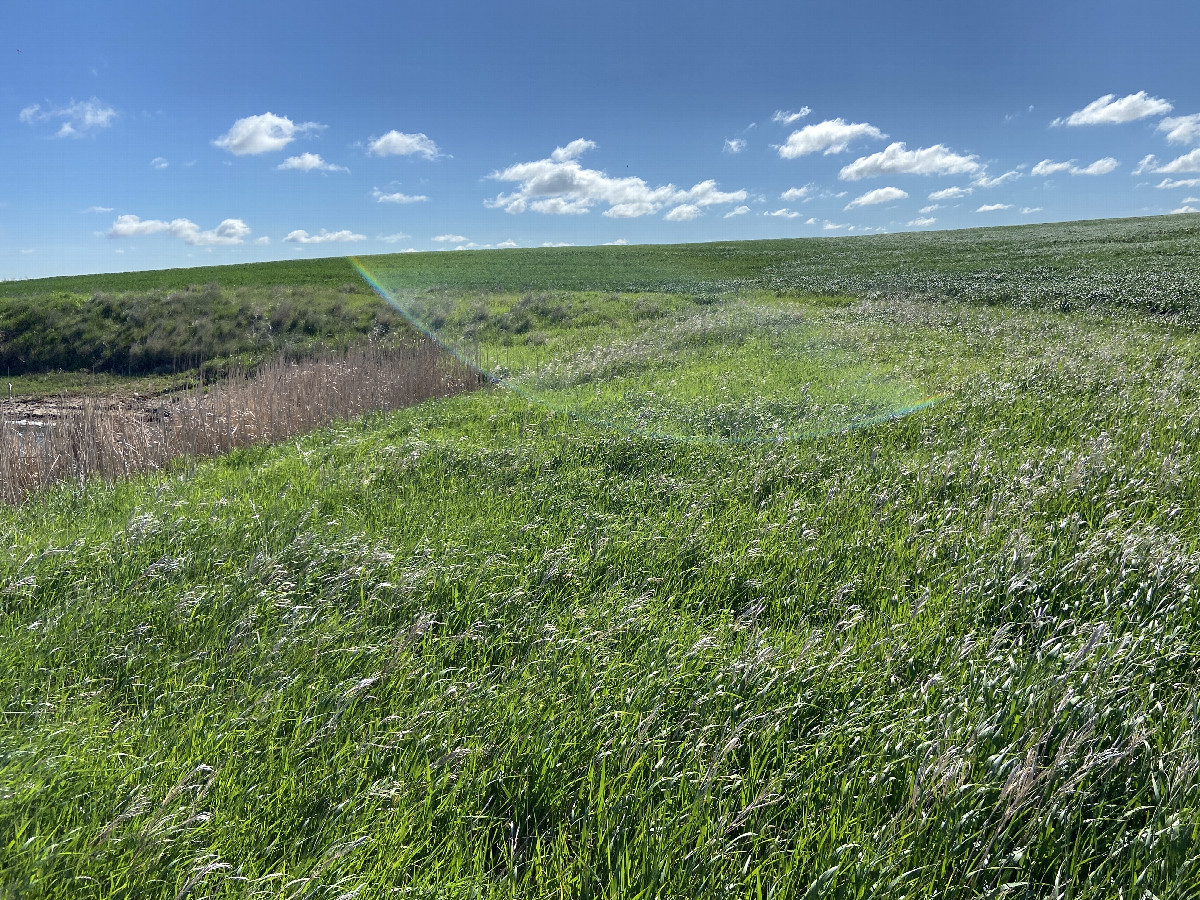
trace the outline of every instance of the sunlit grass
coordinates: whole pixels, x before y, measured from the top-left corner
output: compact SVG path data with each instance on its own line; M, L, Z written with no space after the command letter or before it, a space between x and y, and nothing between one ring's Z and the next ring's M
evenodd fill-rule
M0 718L0 894L25 897L1030 897L1191 897L1200 878L1200 387L1200 349L1193 331L1119 310L1069 312L861 297L851 304L733 292L700 302L670 300L635 323L548 327L557 302L631 308L643 294L550 296L522 332L497 324L522 297L480 309L478 336L488 355L530 354L504 374L514 384L401 411L366 427L356 422L128 485L57 488L23 509L0 511ZM680 440L687 416L724 383L748 405L756 382L767 400L869 386L890 403L936 393L937 405L868 427L778 441ZM662 399L657 427L614 427L632 390ZM730 406L743 425L759 412Z

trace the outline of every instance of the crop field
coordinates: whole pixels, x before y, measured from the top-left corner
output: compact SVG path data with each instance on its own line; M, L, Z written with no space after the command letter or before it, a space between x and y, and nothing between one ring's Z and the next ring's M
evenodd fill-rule
M40 290L124 300L175 295L268 296L288 290L353 299L365 330L414 326L490 378L490 387L121 480L60 483L0 512L0 897L327 898L1170 898L1200 898L1200 215L811 241L414 254L309 263L237 267L227 284L215 270L3 284L3 302L31 307Z

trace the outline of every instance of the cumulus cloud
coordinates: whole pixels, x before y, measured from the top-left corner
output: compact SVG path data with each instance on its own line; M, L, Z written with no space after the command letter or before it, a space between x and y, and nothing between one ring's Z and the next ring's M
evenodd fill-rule
M268 236L263 236L254 240L253 244L260 245L269 245L271 241Z
M920 217L922 218L917 218L908 222L907 225L911 227L926 227L936 223L936 218L930 217Z
M252 231L241 219L225 219L214 229L202 230L193 222L185 218L180 218L169 221L161 220L141 220L138 215L119 215L106 235L111 238L137 237L165 233L181 239L188 245L197 246L229 245L242 243L244 238Z
M1031 173L1034 177L1042 177L1049 176L1063 172L1070 172L1074 167L1074 161L1062 162L1055 162L1048 159L1044 159L1032 168Z
M854 208L871 205L875 205L907 198L909 193L894 187L885 187L869 191L849 202L844 208L848 210Z
M920 208L918 212L923 215L927 214L941 208L941 204L933 203Z
M167 168L169 165L169 161L162 157L157 157L150 161L150 165L154 168L160 170Z
M955 186L932 192L928 195L928 199L935 201L958 199L965 197L973 193L973 189L960 187Z
M779 197L786 202L792 202L798 200L812 199L812 185L806 185L802 187L795 187L785 190Z
M653 188L639 177L612 178L602 171L584 168L577 157L596 146L591 140L578 139L554 151L548 158L514 165L489 175L494 180L518 183L515 191L484 201L485 206L516 214L529 210L549 214L584 214L597 204L606 204L605 217L630 218L653 214L670 206L669 220L681 221L699 214L680 207L703 207L745 201L748 193L743 190L725 192L718 190L715 180L702 181L686 191L671 184Z
M477 250L508 249L520 246L514 241L509 239L496 244L479 244L472 242L459 243L455 246L449 249L456 250ZM546 244L542 246L572 246L567 244L558 244L554 245ZM448 248L443 247L438 249L443 250Z
M1179 179L1175 180L1169 179L1163 179L1156 187L1160 189L1189 188L1196 187L1200 187L1200 178L1190 178L1188 179Z
M1056 162L1046 158L1033 167L1031 174L1036 177L1045 177L1064 172L1074 175L1101 175L1108 174L1115 170L1119 164L1115 158L1105 157L1094 162L1085 167L1076 166L1074 160L1063 162Z
M723 218L730 218L746 214L750 212L750 206L742 205L726 213Z
M284 238L285 242L311 244L358 241L366 239L365 235L355 233L349 230L342 230L335 232L330 232L323 228L316 234L310 234L306 231L301 229L292 231Z
M382 136L370 139L367 151L373 156L420 156L428 160L436 159L441 153L435 142L423 133L412 134L391 130Z
M1014 180L1020 178L1022 173L1018 170L1009 170L1001 175L992 178L987 177L985 173L981 173L972 180L974 186L986 189L998 186L1010 180Z
M377 188L373 188L372 195L377 202L384 203L407 204L427 201L429 198L425 195L410 195L400 192L386 193Z
M701 215L701 211L700 207L694 204L689 203L687 204L682 204L673 208L664 215L665 221L689 221L694 219Z
M773 122L785 125L790 125L803 118L807 117L811 112L811 108L804 106L799 110L794 112L790 111L777 110L772 117Z
M1189 205L1185 205L1181 207L1170 211L1170 214L1174 215L1200 212L1200 210Z
M1200 143L1200 113L1185 116L1165 118L1158 123L1157 130L1166 132L1166 138L1168 142L1189 144Z
M337 172L349 172L348 168L327 162L318 154L307 152L298 156L290 157L276 168L283 170L316 171Z
M469 243L469 238L460 235L448 234L443 234L433 237L431 240L435 242L444 243Z
M543 242L541 246L545 248L559 248L576 246L570 242Z
M884 150L866 157L860 158L840 170L839 178L851 181L888 174L918 174L922 175L976 173L982 168L974 154L968 156L957 154L940 144L912 151L906 150L904 142L897 142L890 145Z
M604 246L624 246L628 244L628 240L623 238L619 238L612 241L604 243Z
M1113 94L1106 94L1079 110L1064 118L1056 118L1050 124L1054 126L1075 126L1105 124L1119 124L1137 120L1151 116L1164 114L1172 110L1172 105L1168 101L1148 96L1144 90L1119 99Z
M1106 157L1095 161L1087 166L1076 170L1072 170L1072 174L1085 175L1102 175L1111 173L1119 166L1119 162L1114 158L1110 157Z
M114 208L99 206L92 206L83 211L86 213L105 213L112 212Z
M887 137L881 130L867 123L848 123L838 118L807 126L792 133L783 144L778 147L778 152L781 157L791 159L821 151L827 155L846 151L851 143L858 140L881 140Z
M1153 171L1157 163L1157 157L1153 154L1148 154L1141 160L1133 171L1133 175L1140 175L1144 173Z
M781 208L774 211L763 212L763 216L786 218L796 218L801 214L788 208Z
M391 244L398 243L410 237L408 234L401 232L397 232L389 235L381 235L377 236L377 240Z
M261 115L247 117L237 120L227 133L214 140L212 145L236 155L254 155L281 150L299 136L321 130L326 126L312 122L297 124L288 118L268 112Z
M998 203L994 204L988 204L982 205L975 211L981 213L1011 209L1013 205L1009 204Z
M23 123L33 125L59 121L60 125L55 137L80 137L110 127L118 115L115 109L107 106L96 97L86 101L73 101L66 106L44 108L38 103L23 108L18 115L18 120Z
M1043 207L1024 207L1021 209L1021 213L1026 215L1041 211L1042 211Z
M1156 173L1171 174L1200 172L1200 148L1185 154L1166 164L1155 169Z
M744 139L737 138L733 139L726 139L724 143L723 152L732 154L736 154L741 152L747 147L747 143Z

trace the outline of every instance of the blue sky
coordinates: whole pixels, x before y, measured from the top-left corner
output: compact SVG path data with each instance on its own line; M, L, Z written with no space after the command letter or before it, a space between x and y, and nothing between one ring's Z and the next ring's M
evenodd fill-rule
M1172 0L975 3L965 0L802 2L654 2L338 2L5 0L0 22L0 279L321 256L499 246L681 242L859 234L1200 211L1200 4Z

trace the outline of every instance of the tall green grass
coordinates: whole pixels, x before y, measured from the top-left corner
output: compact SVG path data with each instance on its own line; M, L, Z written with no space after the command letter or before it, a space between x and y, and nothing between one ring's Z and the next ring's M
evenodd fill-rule
M945 394L938 405L866 428L759 444L685 439L659 429L616 429L501 388L404 410L368 427L356 422L131 484L58 488L23 509L0 511L0 895L27 897L1150 897L1191 898L1200 879L1197 580L1200 567L1199 351L1194 331L1127 312L1064 312L864 297L848 305L725 293L698 310L737 323L763 309L783 347L814 346L836 359L857 345L872 369ZM621 377L651 373L668 352L689 361L658 384L666 408L688 408L713 330L683 328L698 309L666 297L641 350L617 334ZM597 335L533 322L547 342L536 346L495 324L488 346L533 356L512 373L578 388L587 372L602 400L615 370L583 366ZM761 340L721 343L724 372L762 366ZM503 294L482 293L484 324L507 316Z

